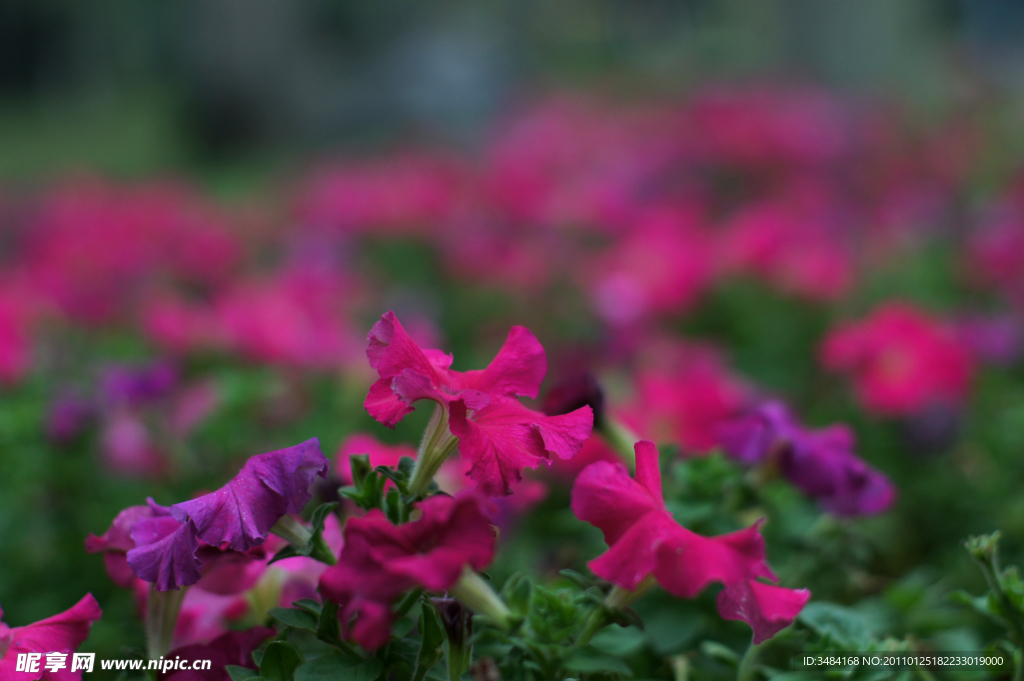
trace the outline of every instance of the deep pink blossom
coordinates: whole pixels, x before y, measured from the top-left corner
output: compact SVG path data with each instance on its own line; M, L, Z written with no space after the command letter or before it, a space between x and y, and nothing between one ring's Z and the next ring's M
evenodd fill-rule
M101 618L102 612L96 600L90 593L64 612L25 626L12 628L0 621L0 680L9 681L81 681L82 671L71 672L71 655L87 637L92 624ZM38 671L34 673L15 671L18 654L39 653L43 654ZM51 652L66 653L67 668L55 672L45 670L45 654ZM4 614L0 608L0 618Z
M673 441L679 443L686 454L704 454L718 443L714 432L718 425L740 414L751 403L752 389L732 374L717 354L702 348L671 348L667 354L667 359L659 359L654 365L644 367L637 372L634 398L612 411L643 437L657 441Z
M364 405L372 416L385 425L393 426L413 409L412 404L421 399L431 399L450 411L450 432L459 438L459 448L463 457L474 464L470 474L485 493L495 495L509 494L511 484L519 480L524 467L534 467L555 457L570 458L576 454L590 433L592 425L592 411L588 405L562 416L547 416L524 407L514 396L536 397L547 370L546 356L538 340L524 327L513 327L498 354L486 369L461 372L451 370L452 357L438 350L422 350L404 330L393 312L387 312L370 332L367 356L381 378L371 388Z
M863 515L879 513L888 509L895 500L895 489L886 476L863 461L854 452L854 435L848 426L839 424L818 430L807 429L797 422L782 403L767 402L740 418L719 426L718 436L723 447L729 455L748 465L754 465L770 459L785 477L804 492L818 501L824 509L840 515Z
M622 238L613 243L591 267L589 288L593 305L599 316L610 324L621 325L633 323L650 315L661 313L681 313L693 305L712 282L716 269L712 239L700 223L700 216L693 211L663 209L646 211Z
M360 353L360 341L349 324L347 303L355 294L353 282L335 272L292 266L268 276L239 279L220 289L209 302L190 302L173 293L164 292L155 295L148 301L144 313L144 326L149 336L170 351L181 353L202 350L214 350L236 352L252 360L303 367L329 368L353 364Z
M764 202L744 208L728 222L722 238L720 255L725 268L762 277L783 292L795 294L810 300L832 301L847 293L852 286L854 277L852 253L841 239L842 231L837 229L830 211L817 206L813 207L785 205L777 202Z
M320 581L320 590L323 595L342 606L339 615L345 634L369 649L375 649L387 642L393 615L391 606L400 594L417 585L435 591L448 589L457 581L466 565L478 571L487 566L494 557L495 534L484 512L485 501L471 491L455 497L436 495L420 503L421 517L413 522L395 526L377 509L360 518L351 518L345 526L344 548L337 564L324 571Z
M906 303L890 302L877 308L864 320L841 324L828 334L821 347L821 359L827 369L848 374L852 377L859 400L866 409L885 416L913 415L931 404L946 404L959 405L966 396L974 373L974 363L970 351L959 339L951 326Z
M295 211L302 222L315 229L330 228L344 233L397 234L436 231L438 224L447 220L457 206L466 181L464 169L453 160L421 154L317 169L301 183L302 190L295 201Z
M595 574L627 589L635 589L651 574L663 588L678 597L693 598L712 582L721 582L725 587L718 597L718 612L725 618L745 621L754 629L754 642L762 642L790 624L810 597L809 591L784 589L760 583L758 579L777 580L765 560L764 542L759 531L759 523L740 531L716 537L702 537L678 525L666 509L663 499L657 449L649 440L636 443L636 476L632 479L623 464L604 462L593 463L578 476L572 492L572 508L576 516L602 529L609 550L587 564Z

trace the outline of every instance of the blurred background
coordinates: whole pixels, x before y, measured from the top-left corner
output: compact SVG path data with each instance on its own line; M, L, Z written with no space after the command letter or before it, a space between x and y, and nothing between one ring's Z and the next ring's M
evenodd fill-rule
M828 85L872 97L890 97L930 112L945 111L995 94L1012 94L1024 73L1021 33L1024 9L1011 0L877 0L839 4L801 0L736 1L726 0L561 2L417 3L388 0L373 3L274 0L159 3L125 0L90 3L4 0L0 10L0 174L22 183L81 168L131 176L181 170L228 183L230 177L254 178L325 151L358 151L415 139L473 148L508 108L551 88L597 88L615 97L680 96L708 80L773 78Z
M899 490L893 510L858 521L821 514L817 498L770 480L769 557L787 586L810 586L816 598L856 608L867 632L916 637L939 649L975 650L995 635L991 626L945 599L952 588L984 591L984 582L961 547L967 534L1003 529L1007 561L1019 560L1024 543L1024 379L1019 362L1024 301L1024 4L1013 0L654 0L439 2L292 0L95 0L0 0L0 605L12 627L53 615L92 591L106 611L85 648L113 658L143 646L136 617L145 597L110 583L101 557L84 552L85 536L103 533L119 510L151 497L166 504L221 486L247 457L319 436L341 485L351 437L361 433L389 443L416 443L429 415L422 407L392 432L369 419L361 405L374 376L364 357L365 334L382 313L393 308L418 343L454 352L457 370L485 367L513 323L527 325L548 349L549 387L588 374L599 377L611 413L641 434L694 455L717 451L716 427L769 398L783 399L812 427L849 423L863 458ZM519 522L501 540L520 543L493 571L580 569L604 544L566 508L572 472L558 471L506 510ZM637 608L656 623L646 644L660 656L689 651L706 635L741 641L736 629L716 630L714 606L654 602ZM281 589L261 583L274 594L197 604L179 642L205 641L224 628L261 621ZM746 525L752 508L726 508L733 525L707 520L723 499L719 482L741 478L739 464L713 457L704 507L677 508L707 534Z

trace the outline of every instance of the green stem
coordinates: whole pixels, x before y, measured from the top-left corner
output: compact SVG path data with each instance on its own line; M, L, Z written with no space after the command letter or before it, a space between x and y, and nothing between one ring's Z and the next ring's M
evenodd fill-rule
M285 514L270 528L270 532L275 534L283 538L293 545L303 550L307 550L312 539L312 532L291 514Z
M1013 681L1024 681L1024 649L1019 648L1013 654L1015 667Z
M164 591L158 591L151 585L147 606L145 626L146 630L148 658L152 660L160 658L170 652L180 609L188 587L183 587L176 590Z
M496 626L507 631L512 628L511 613L507 606L482 577L467 567L457 583L449 590L452 596L474 611L486 617Z
M605 609L601 607L596 607L592 612L583 631L575 642L574 647L583 647L592 639L594 635L608 624L610 620Z
M640 438L623 424L607 416L603 421L599 432L606 442L623 460L631 471L635 468L635 454L634 445Z
M320 532L313 535L310 557L328 565L333 565L337 564L337 558L332 550Z
M752 640L740 662L737 673L737 681L754 681L757 661L757 657L760 651L760 645L756 644Z
M424 589L420 587L416 587L405 596L396 608L396 616L400 617L405 615L415 604L423 593Z
M414 499L422 496L442 464L455 449L458 444L458 438L451 434L448 426L449 416L447 407L437 405L421 441L416 462L409 485L409 494Z

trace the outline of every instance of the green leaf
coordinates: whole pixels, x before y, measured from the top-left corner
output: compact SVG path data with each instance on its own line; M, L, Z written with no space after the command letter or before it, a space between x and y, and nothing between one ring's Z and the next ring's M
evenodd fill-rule
M274 556L268 561L268 565L284 559L300 556L308 556L308 549L305 551L300 550L299 548L289 543L287 546L276 552Z
M301 665L295 672L295 681L374 681L381 674L383 667L381 661L376 659L358 660L339 654L332 654L311 660Z
M720 643L713 641L703 641L700 647L702 652L709 657L732 666L738 666L741 657L732 649Z
M585 672L612 671L627 676L633 676L632 669L622 660L610 654L599 650L592 645L587 645L571 654L564 662L565 667L574 671Z
M285 625L314 632L318 630L318 618L311 613L305 610L276 607L270 610L269 614L276 619Z
M338 610L338 605L330 601L325 601L320 616L316 632L319 639L324 641L333 645L337 645L340 640L340 628L337 614Z
M424 679L427 673L442 657L444 653L443 645L445 638L445 632L436 609L428 603L424 603L419 621L419 627L422 637L421 643L416 662L416 670L413 679Z
M260 664L260 675L269 681L291 681L295 671L302 662L301 657L292 644L282 641L274 641L267 646Z
M800 622L814 631L820 636L828 636L840 647L847 650L862 650L870 638L870 632L864 621L862 615L848 608L833 603L812 601L805 606L799 617Z
M254 669L233 665L226 665L225 669L233 681L246 681L250 679L254 679L259 678L259 671Z
M313 615L314 615L318 620L322 609L322 604L318 601L311 599L299 599L291 604L306 611Z
M335 508L339 505L338 502L330 502L319 505L313 512L311 516L311 522L313 533L322 532L327 516L333 512Z

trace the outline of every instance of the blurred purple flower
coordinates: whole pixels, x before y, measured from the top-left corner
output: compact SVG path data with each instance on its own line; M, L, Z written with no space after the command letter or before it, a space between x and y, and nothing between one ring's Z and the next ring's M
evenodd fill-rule
M1011 364L1020 357L1022 345L1022 330L1020 321L1010 315L990 316L973 314L963 316L954 323L954 329L961 342L973 352L976 358L984 362L997 365Z
M162 361L146 366L133 368L119 365L109 368L100 380L100 394L107 404L133 406L166 396L178 384L178 373L171 364Z
M838 515L866 515L879 513L888 509L895 499L895 488L884 474L871 467L853 453L854 435L846 425L838 424L819 430L810 430L798 423L782 403L771 401L761 405L747 415L717 427L719 443L729 455L747 465L755 465L768 459L773 460L784 477L806 494L816 499L823 508Z

